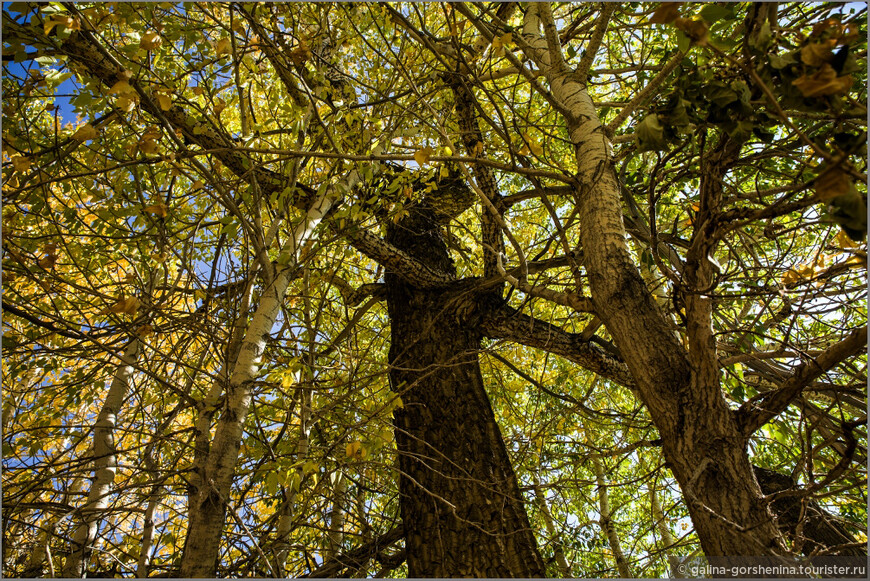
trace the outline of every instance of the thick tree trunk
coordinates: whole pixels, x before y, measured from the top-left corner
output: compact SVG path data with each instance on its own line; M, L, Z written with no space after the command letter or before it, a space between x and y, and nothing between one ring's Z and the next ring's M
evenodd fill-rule
M468 312L461 312L464 302L456 292L416 289L393 274L386 275L388 309L391 320L390 376L393 389L401 395L404 406L395 413L395 427L399 455L401 512L405 533L409 577L539 577L545 574L513 470L485 390L478 361L481 337ZM408 217L391 229L387 239L394 245L434 269L452 273L453 268L431 212L415 208Z
M619 187L612 164L608 140L586 86L578 82L563 59L549 8L546 4L528 4L523 31L526 52L544 72L555 100L566 113L567 128L575 149L577 188L576 195L580 236L593 301L597 313L616 342L635 381L639 393L662 437L664 455L684 494L702 546L707 556L756 556L786 553L782 538L753 473L746 451L747 440L724 400L715 374L697 365L697 357L690 360L661 313L634 264L626 244ZM715 343L712 352L707 360L715 360Z

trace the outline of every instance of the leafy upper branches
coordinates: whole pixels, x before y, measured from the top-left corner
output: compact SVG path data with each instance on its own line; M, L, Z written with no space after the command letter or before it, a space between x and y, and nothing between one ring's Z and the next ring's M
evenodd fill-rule
M293 576L426 574L425 563L455 563L454 576L532 571L500 551L466 560L466 548L514 541L530 563L551 576L661 575L691 552L747 554L860 553L866 512L866 32L863 8L833 3L720 4L310 3L15 3L3 7L3 342L4 574ZM451 537L444 555L419 535L430 529ZM401 424L431 415L438 426Z

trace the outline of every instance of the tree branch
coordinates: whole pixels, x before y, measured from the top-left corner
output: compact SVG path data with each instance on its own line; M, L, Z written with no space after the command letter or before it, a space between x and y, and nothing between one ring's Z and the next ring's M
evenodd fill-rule
M413 258L408 254L377 236L360 227L352 226L340 231L356 249L385 267L408 282L420 288L443 288L457 281L452 275L437 271Z
M504 305L485 314L481 322L481 329L486 337L497 339L506 339L529 347L538 348L563 357L609 380L634 390L634 381L625 363L614 357L589 341L584 341L581 335L567 332L560 328L543 321L523 314L509 306Z
M745 437L749 436L787 408L789 404L799 396L805 387L824 373L846 359L862 352L867 344L867 327L864 326L854 330L844 339L825 350L816 357L798 366L792 376L782 383L780 389L765 395L759 402L752 406L752 402L748 402L736 411L738 422Z
M578 83L585 85L588 79L589 72L599 49L605 33L610 22L611 17L617 4L608 2L601 5L599 16L596 23L596 26L587 44L583 55L579 64L575 70L578 79Z
M322 565L307 575L302 575L301 578L324 578L337 577L347 568L360 568L369 560L377 557L378 553L404 537L403 527L399 525L384 534L361 546L339 555L327 561Z

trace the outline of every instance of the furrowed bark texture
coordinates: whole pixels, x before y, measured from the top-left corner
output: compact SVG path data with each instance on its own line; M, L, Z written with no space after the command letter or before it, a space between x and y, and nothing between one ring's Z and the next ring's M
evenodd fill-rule
M527 517L515 475L484 387L477 357L482 335L460 306L467 303L448 291L418 289L394 273L386 274L388 312L391 319L390 378L393 389L401 395L404 407L396 411L394 421L399 454L401 514L405 532L409 577L543 577L544 567ZM452 273L454 269L431 213L419 207L387 233L389 242L435 270Z
M853 545L834 550L836 555L866 557L868 552L866 543L862 546L856 546L856 540L844 525L827 512L814 499L807 502L799 495L781 495L773 500L772 507L778 518L777 523L789 536L796 536L800 525L800 533L804 539L802 550L804 555L831 549L843 545ZM790 476L755 466L754 471L763 492L768 495L796 488L796 483Z
M129 343L124 352L94 427L93 451L94 455L94 478L89 489L87 502L81 510L82 520L74 533L72 551L65 564L63 572L63 577L84 577L102 513L108 507L108 499L115 476L117 464L114 442L114 432L117 415L127 396L129 384L140 347L140 341L137 337Z
M640 277L626 246L618 182L612 165L607 139L589 94L560 59L550 59L561 50L552 42L553 19L546 5L530 4L527 9L523 34L527 54L544 72L554 96L568 113L566 123L575 148L578 188L575 195L585 264L596 310L617 344L635 380L640 397L649 410L663 440L663 453L682 489L705 554L757 556L784 552L781 538L756 480L746 453L746 441L721 394L720 385L703 380L704 372L693 368Z

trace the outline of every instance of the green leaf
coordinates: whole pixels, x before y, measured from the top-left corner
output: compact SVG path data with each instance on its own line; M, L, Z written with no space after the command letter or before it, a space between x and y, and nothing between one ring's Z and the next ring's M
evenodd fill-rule
M239 228L239 224L236 222L232 222L227 224L221 229L221 233L225 233L231 239L235 238L238 232Z
M676 30L676 37L677 47L680 52L684 53L688 52L691 45L691 41L685 33L680 30Z
M769 54L768 57L771 67L776 70L780 70L792 64L796 64L797 61L793 53L786 53L785 55Z
M637 126L635 130L635 135L638 146L638 151L665 150L667 146L664 134L664 129L661 124L657 115L651 114L644 118Z
M21 14L26 14L31 10L27 2L12 2L5 7L7 11L16 13Z
M723 107L738 100L738 94L734 90L720 82L714 82L707 85L705 89L706 99L719 107Z
M264 486L267 494L271 495L275 495L277 493L279 485L279 476L277 472L273 470L266 475Z
M707 22L711 24L726 18L733 17L733 13L731 7L712 3L707 3L700 11L701 17Z
M849 192L831 200L828 213L831 217L852 240L860 242L866 238L868 221L866 199L857 190L854 184L850 184Z
M765 50L773 38L769 22L765 20L762 24L758 32L750 42L750 46L759 50Z
M73 73L62 73L59 71L53 70L49 70L45 75L45 80L48 87L53 88L59 85L71 77L72 77Z

